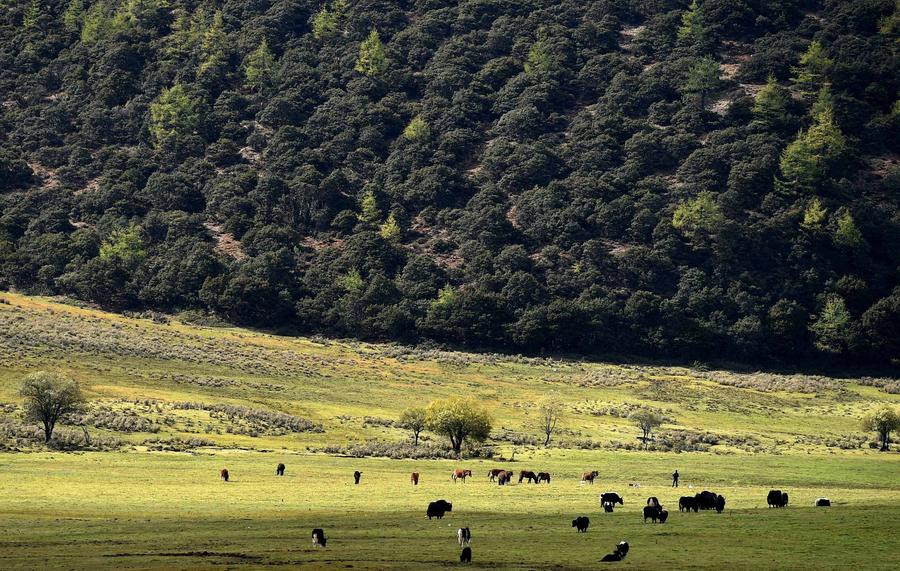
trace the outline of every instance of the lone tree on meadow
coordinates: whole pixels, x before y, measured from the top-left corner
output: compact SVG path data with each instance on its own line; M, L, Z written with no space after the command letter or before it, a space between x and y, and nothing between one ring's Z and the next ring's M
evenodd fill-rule
M540 428L545 436L544 447L549 446L550 441L563 412L563 405L557 398L549 397L540 404L538 409Z
M418 446L420 434L426 427L426 412L424 408L416 407L404 410L401 415L399 422L399 426L412 432L414 439L414 445Z
M637 426L642 432L641 440L646 448L646 446L654 429L662 425L664 421L664 417L659 413L649 410L640 410L628 416Z
M489 413L473 398L451 397L447 399L433 401L426 409L426 427L440 435L448 437L455 453L460 456L462 446L466 440L483 441L489 436L492 425L492 419Z
M880 442L880 451L889 451L890 436L890 432L900 430L900 415L892 407L884 406L863 418L862 426L864 430L875 431L878 435Z
M49 442L52 436L56 424L63 416L80 411L84 405L85 401L79 386L75 381L60 374L40 371L26 376L20 389L20 394L24 399L25 419L33 421L41 422L44 428L45 442Z

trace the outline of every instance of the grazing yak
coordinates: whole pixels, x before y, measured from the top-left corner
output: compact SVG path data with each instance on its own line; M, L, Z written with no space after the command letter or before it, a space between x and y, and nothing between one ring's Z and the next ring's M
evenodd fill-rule
M581 477L581 482L584 483L586 482L592 485L596 477L598 477L599 473L598 471L592 471L590 472L584 472Z
M472 558L472 554L471 547L466 546L462 551L460 557L460 563L471 563Z
M605 502L601 504L605 512L608 513L612 513L614 510L614 503L610 502Z
M715 508L716 512L720 514L725 508L726 503L724 496L718 495L716 499Z
M429 503L426 514L429 520L434 517L438 519L442 519L446 512L452 512L452 504L442 499L440 500Z
M779 490L770 490L767 496L767 503L769 507L779 507L777 508L785 507L788 503L788 494L784 493Z
M327 540L324 534L324 530L320 528L316 528L312 530L312 545L317 546L326 547Z
M277 466L276 471L276 475L279 476L284 476L285 469L285 465L283 463L279 463Z
M647 500L647 506L650 506L658 508L661 507L658 498L654 496L655 497L649 497Z
M472 470L467 470L455 469L451 474L451 478L455 483L459 478L465 483L466 478L472 475Z
M230 481L229 480L229 473L227 469L222 469L220 472L220 477L226 482Z
M669 514L668 511L660 507L659 513L658 516L659 523L665 523L667 520Z
M647 519L651 519L652 523L656 523L662 510L659 506L652 506L648 505L643 508L643 522L646 523Z
M614 562L623 560L626 556L629 550L629 546L627 542L622 541L614 548L613 552L606 555L600 560L603 562Z
M419 473L417 472L412 472L410 477L410 481L412 484L417 486L419 482Z
M584 516L580 516L572 521L572 527L577 528L577 532L586 533L589 526L590 521L588 517Z
M511 482L514 475L512 471L501 471L498 475L497 480L499 485L503 485L507 484Z
M685 512L683 511L689 512L693 510L694 512L698 512L698 502L696 496L682 496L679 500L679 511Z
M457 534L458 540L460 547L470 544L471 540L471 536L470 529L467 527L463 528L459 528Z
M624 501L622 497L618 494L614 492L605 492L600 495L600 503L603 504L608 503L624 505Z
M706 510L715 509L716 506L717 496L715 493L708 491L703 491L695 495L697 501L697 505L699 509Z
M821 497L823 498L818 498L815 502L815 506L818 507L830 507L831 503L829 499L827 498Z
M355 471L354 474L354 484L358 485L360 482L361 476L361 472L359 471Z
M519 483L523 483L523 480L527 479L529 483L538 483L537 476L534 472L524 470L520 472L519 479Z
M491 469L489 472L489 480L491 481L495 481L495 480L500 474L505 472L506 470L505 469L501 469L495 468L496 469Z
M537 483L545 482L549 484L551 479L551 477L549 473L545 472L541 472L537 474Z

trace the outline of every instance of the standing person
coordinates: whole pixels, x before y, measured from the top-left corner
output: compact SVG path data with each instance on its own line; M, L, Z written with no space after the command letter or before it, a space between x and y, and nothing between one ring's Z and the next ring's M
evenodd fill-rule
M679 475L678 471L676 470L672 475L672 487L678 487Z

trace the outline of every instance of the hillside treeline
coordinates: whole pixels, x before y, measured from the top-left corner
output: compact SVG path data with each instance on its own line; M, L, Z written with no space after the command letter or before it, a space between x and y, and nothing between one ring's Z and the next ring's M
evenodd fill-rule
M664 355L679 357L874 362L900 357L900 225L898 5L894 0L599 0L359 0L0 0L0 286L39 294L65 294L115 309L204 310L241 324L372 339L425 340L509 350Z

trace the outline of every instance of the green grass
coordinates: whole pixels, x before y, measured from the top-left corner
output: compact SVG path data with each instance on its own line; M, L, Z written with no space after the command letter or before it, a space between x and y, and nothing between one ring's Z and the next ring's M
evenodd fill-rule
M548 470L555 476L552 484L499 487L486 481L490 461L404 461L253 452L220 452L200 455L180 454L112 453L7 455L1 459L0 486L4 491L0 524L0 565L4 568L148 568L339 563L353 568L418 568L449 563L458 556L454 532L459 525L473 529L476 567L588 569L621 538L630 541L632 552L623 566L635 568L842 568L850 564L864 569L888 568L896 549L900 516L894 506L900 495L897 456L835 458L811 456L777 457L758 455L747 461L704 454L687 455L559 451L530 455L515 467ZM709 488L727 496L725 513L677 514L677 495ZM672 513L666 525L642 524L639 513L646 496L657 495ZM625 505L612 514L600 513L597 494L610 488L624 494ZM765 508L765 493L773 485L790 492L792 505L782 511ZM441 521L424 518L426 503L441 497L454 503L454 511ZM312 549L308 537L312 527L324 527L330 540L327 550ZM472 468L474 479L464 484L450 482L449 471L456 466ZM569 523L576 515L588 515L593 522L587 535L576 534ZM578 476L587 467L596 467L602 475L594 486L581 486ZM667 474L677 466L685 478L679 491L667 486ZM831 509L812 508L813 500L824 494L836 502ZM282 460L289 466L285 478L274 477L274 466ZM422 474L419 487L410 486L407 475L415 469ZM227 484L217 478L219 468L227 467L233 479ZM353 486L351 474L356 468L364 472L361 485ZM637 480L641 489L627 487Z
M590 569L618 540L627 539L633 548L622 568L889 568L897 550L900 455L870 450L858 425L862 413L900 398L877 387L890 379L864 380L543 359L419 350L396 346L278 336L234 328L203 328L124 317L46 299L2 293L0 307L0 405L0 422L20 422L17 389L23 375L36 370L61 370L82 382L94 408L151 421L155 432L124 432L91 426L91 435L121 440L119 452L50 453L34 443L7 441L0 460L0 568L244 568L298 565L371 569L447 566L459 558L454 531L463 524L473 528L474 567L524 569ZM309 452L370 440L400 443L409 438L403 429L364 422L366 417L393 420L406 407L451 395L475 395L489 408L497 421L489 444L516 469L546 470L554 474L551 486L498 486L487 483L486 470L506 463L501 460L423 461L341 457ZM637 405L661 408L670 419L661 432L715 433L718 443L701 453L620 451L636 444L637 431L621 412ZM281 433L240 420L173 405L182 401L236 405L293 414L323 425L324 432ZM536 402L551 392L565 403L565 416L550 450L520 443L522 437L535 437ZM677 496L707 488L727 496L726 513L677 514ZM658 495L673 514L666 525L641 524L640 509L649 495ZM213 444L182 453L149 451L155 440L200 438ZM424 518L426 503L441 497L454 502L454 512L441 522ZM626 505L612 514L600 513L597 494L608 489L625 494ZM787 489L793 501L787 510L769 510L763 505L769 488ZM327 550L313 550L308 536L313 527L324 527L330 539ZM473 469L474 481L453 485L448 475L455 466ZM577 514L592 517L590 533L579 535L569 525ZM579 486L579 474L594 468L601 472L596 486ZM675 467L683 474L682 489L675 492L665 484ZM831 510L811 507L819 495L836 502ZM407 480L412 470L422 473L422 484L414 489ZM285 478L274 477L275 465L283 460L289 468ZM220 468L228 467L233 480L226 484L217 479ZM351 473L362 469L363 484L353 487Z

